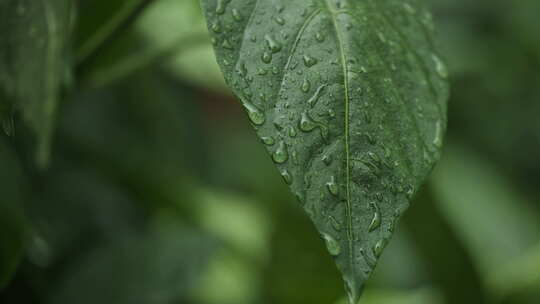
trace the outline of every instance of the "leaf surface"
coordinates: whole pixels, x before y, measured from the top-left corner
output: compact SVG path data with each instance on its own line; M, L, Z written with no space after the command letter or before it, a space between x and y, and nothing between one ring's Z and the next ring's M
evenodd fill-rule
M202 0L203 6L219 64L227 82L244 106L250 119L286 182L316 226L342 274L351 303L357 302L365 282L372 272L402 213L438 159L446 126L447 72L432 43L433 22L429 13L417 0L359 0L355 1L323 0Z
M66 52L72 21L72 11L73 1L67 0L0 0L0 68L0 106L3 110L1 114L5 132L9 134L13 132L12 116L14 110L20 110L25 122L36 135L38 146L38 161L42 164L46 161L47 157L57 101L60 93L60 87L66 71Z

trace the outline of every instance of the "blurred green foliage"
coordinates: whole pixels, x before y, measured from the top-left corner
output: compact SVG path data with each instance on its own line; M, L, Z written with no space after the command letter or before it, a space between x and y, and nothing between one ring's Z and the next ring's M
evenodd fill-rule
M303 214L258 141L240 107L225 88L213 57L196 0L159 0L147 6L137 19L75 68L75 86L61 99L49 168L40 171L34 164L33 145L20 114L15 116L15 136L0 136L0 303L182 303L213 304L316 304L341 303L343 295L340 277L311 223ZM443 160L408 212L383 257L361 303L414 304L470 303L533 304L540 302L540 162L536 161L540 151L540 21L538 0L505 1L431 0L442 48L451 69L452 85L449 133ZM80 0L75 39L75 53L130 1L106 1Z

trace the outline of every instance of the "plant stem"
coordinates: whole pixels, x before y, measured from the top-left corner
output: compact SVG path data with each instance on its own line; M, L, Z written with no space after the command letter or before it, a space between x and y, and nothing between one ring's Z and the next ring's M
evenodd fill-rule
M104 87L111 84L136 72L154 64L164 61L190 48L209 43L207 35L195 34L190 36L180 39L169 47L165 49L156 50L137 53L127 57L110 67L99 69L89 75L86 79L82 81L82 85L87 88L97 88Z

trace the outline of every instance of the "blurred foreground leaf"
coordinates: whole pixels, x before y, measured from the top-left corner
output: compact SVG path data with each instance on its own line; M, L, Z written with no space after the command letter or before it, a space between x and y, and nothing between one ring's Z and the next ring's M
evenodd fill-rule
M0 136L0 236L0 290L6 286L15 271L20 260L23 255L28 234L27 222L23 213L23 194L22 173L19 165L19 161L10 148L6 143L4 136Z
M20 110L25 122L35 134L37 138L37 161L41 166L45 165L48 157L57 104L60 97L61 86L68 71L68 48L73 19L74 2L70 0L0 0L0 67L0 108L5 132L9 134L13 132L10 120L13 111Z

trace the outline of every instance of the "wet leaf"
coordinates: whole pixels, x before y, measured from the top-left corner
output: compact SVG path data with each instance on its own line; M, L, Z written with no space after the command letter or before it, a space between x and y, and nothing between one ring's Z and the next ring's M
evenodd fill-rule
M356 303L365 282L372 272L395 227L397 221L439 157L446 124L447 70L432 45L433 26L431 15L418 1L386 0L335 1L331 0L305 1L202 0L203 6L219 63L227 82L244 106L250 119L283 177L315 224L342 274L351 303Z
M2 34L0 38L0 104L4 110L2 114L4 129L10 136L13 132L11 117L13 111L20 110L25 122L33 131L37 137L38 149L38 161L43 165L47 160L56 107L60 92L60 88L66 73L66 53L72 21L73 0L0 0L0 30Z

